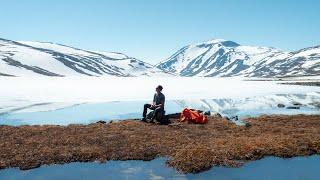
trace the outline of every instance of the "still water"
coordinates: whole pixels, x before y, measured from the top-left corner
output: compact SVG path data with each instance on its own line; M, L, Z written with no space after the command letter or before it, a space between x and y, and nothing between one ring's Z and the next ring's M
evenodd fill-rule
M0 170L0 179L11 180L24 180L33 179L46 180L67 179L71 180L88 179L135 179L139 180L144 179L209 179L232 180L284 180L282 179L299 180L303 179L310 180L318 180L320 176L319 166L320 164L320 156L318 155L307 157L298 157L285 159L274 157L269 157L259 160L247 163L244 166L237 168L215 167L207 171L197 174L180 174L174 169L166 166L165 163L166 159L160 158L150 161L112 161L105 163L73 163L61 165L57 165L43 166L39 168L25 171L11 168L11 169Z

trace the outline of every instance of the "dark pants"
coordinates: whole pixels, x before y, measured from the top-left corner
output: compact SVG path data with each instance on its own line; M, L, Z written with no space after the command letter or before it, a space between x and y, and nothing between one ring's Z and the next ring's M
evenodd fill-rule
M164 110L163 107L159 107L155 108L156 107L150 107L153 105L149 104L144 104L143 117L146 118L147 113L147 109L155 110L154 111L154 113L152 119L156 119L155 118L159 112L160 112Z

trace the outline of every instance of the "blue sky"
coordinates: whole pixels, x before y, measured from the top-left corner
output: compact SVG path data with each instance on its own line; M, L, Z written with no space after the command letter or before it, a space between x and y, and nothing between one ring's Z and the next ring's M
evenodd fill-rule
M320 1L310 0L202 0L50 0L0 0L0 37L13 40L49 41L69 45L76 47L93 50L122 52L126 54L152 63L156 63L165 59L182 47L191 43L196 43L215 38L221 38L231 40L246 45L274 46L286 50L295 50L320 44Z

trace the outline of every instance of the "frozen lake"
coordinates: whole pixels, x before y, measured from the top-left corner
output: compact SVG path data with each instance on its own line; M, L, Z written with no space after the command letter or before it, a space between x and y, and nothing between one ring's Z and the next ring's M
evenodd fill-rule
M258 116L264 114L286 114L290 115L297 114L320 114L319 104L320 100L320 93L314 92L313 93L299 94L280 94L242 98L228 99L229 98L221 99L175 100L168 100L166 103L166 114L179 112L185 107L199 109L205 111L210 111L213 113L219 113L224 116L231 117L238 116L240 119L251 116ZM85 103L74 105L67 107L50 110L42 110L38 108L32 109L36 106L9 112L3 112L0 116L0 124L9 125L39 125L48 124L57 125L80 124L87 124L102 120L106 121L127 119L134 118L141 118L142 108L143 104L149 101L112 101L114 102L94 103ZM286 109L289 107L297 107L300 109ZM285 107L279 109L278 104L284 105ZM241 121L236 121L237 124L241 124ZM49 105L50 103L44 104Z
M190 100L213 99L235 99L253 97L260 97L278 94L306 94L314 92L320 92L320 87L316 87L289 85L282 85L277 81L247 81L242 78L201 78L197 77L187 78L180 77L170 78L147 78L129 77L125 78L115 77L95 77L43 78L9 78L1 77L0 82L1 86L0 91L0 113L11 112L25 112L53 110L79 104L88 103L99 103L119 101L151 101L156 86L160 84L164 87L163 93L166 95L166 100ZM280 81L283 83L287 81Z
M23 171L16 169L6 169L0 171L0 179L13 180L38 179L52 180L59 179L113 179L135 179L139 180L144 179L209 179L232 180L237 180L241 179L250 180L255 180L259 179L264 180L284 180L282 179L298 180L302 179L315 180L319 179L320 173L319 168L320 156L318 155L307 157L296 157L287 159L283 159L275 157L269 157L259 160L247 163L244 166L237 168L215 167L207 171L197 174L181 174L172 168L166 166L164 157L150 161L112 161L105 163L73 163L61 165L42 166L40 168Z

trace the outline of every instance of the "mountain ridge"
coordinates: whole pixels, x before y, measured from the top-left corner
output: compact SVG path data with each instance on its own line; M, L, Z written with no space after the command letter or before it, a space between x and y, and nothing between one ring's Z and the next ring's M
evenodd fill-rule
M273 47L251 46L241 45L235 42L228 40L219 39L217 40L212 40L185 46L179 50L167 59L157 64L156 67L171 72L179 74L181 76L197 76L212 77L216 76L221 77L239 76L252 77L266 77L285 76L316 75L320 75L320 46L317 46L305 48L295 51L289 52ZM314 51L313 54L306 52L308 51ZM313 65L310 67L307 65Z
M167 59L155 65L148 63L118 52L103 52L81 49L66 45L49 42L23 41L14 41L0 38L0 76L55 76L59 77L70 76L113 76L124 77L147 76L183 76L190 77L194 76L207 77L230 77L234 76L255 77L274 77L297 76L320 75L320 45L309 47L294 51L284 51L280 49L272 47L252 46L242 45L233 41L221 39L213 39L206 41L185 46L181 48L173 54Z
M40 75L47 76L56 76L60 77L69 76L77 76L81 75L90 76L117 76L122 77L145 76L172 76L172 74L163 71L150 64L121 53L107 52L98 52L90 51L59 44L48 42L16 41L7 40L0 37L0 75L5 76L36 76Z

